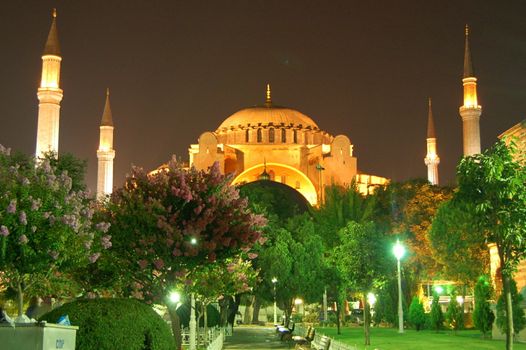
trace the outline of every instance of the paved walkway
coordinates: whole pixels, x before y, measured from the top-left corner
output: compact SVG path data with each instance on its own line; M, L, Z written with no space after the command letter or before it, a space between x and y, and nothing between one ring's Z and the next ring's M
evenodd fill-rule
M289 344L280 341L276 334L275 327L251 326L238 326L234 328L234 332L232 336L227 336L224 349L226 350L233 349L254 350L277 349L289 349Z

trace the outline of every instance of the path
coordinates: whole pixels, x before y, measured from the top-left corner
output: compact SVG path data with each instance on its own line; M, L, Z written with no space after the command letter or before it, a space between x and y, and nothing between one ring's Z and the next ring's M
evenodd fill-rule
M234 332L233 336L227 336L224 349L227 350L233 349L254 350L277 349L288 349L289 345L285 342L280 341L277 335L274 327L252 326L239 326L234 328Z

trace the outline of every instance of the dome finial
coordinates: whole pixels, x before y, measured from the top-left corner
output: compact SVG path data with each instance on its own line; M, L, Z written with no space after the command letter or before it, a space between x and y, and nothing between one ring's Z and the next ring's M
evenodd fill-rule
M109 96L110 94L110 90L108 86L107 88L106 95Z
M57 12L56 8L53 8L52 17L55 18L57 17Z
M266 93L266 100L265 104L268 106L270 106L272 104L271 95L271 89L270 84L267 84Z
M469 36L469 26L467 23L465 26L465 35L468 36Z

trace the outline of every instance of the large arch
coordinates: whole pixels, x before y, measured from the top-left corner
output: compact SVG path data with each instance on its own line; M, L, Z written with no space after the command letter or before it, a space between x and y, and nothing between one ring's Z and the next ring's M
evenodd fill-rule
M295 168L288 165L277 163L267 163L266 164L260 163L245 170L233 179L232 185L239 185L252 182L259 180L260 174L266 169L267 173L274 171L274 181L282 183L294 189L304 196L310 204L314 206L318 203L318 197L316 189L311 180L303 173Z

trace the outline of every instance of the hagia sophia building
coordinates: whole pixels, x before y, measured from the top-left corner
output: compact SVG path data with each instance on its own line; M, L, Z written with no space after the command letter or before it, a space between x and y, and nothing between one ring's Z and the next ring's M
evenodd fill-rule
M233 186L263 179L279 182L295 189L313 206L324 202L323 186L332 184L348 186L355 181L361 193L367 194L389 181L383 177L360 173L351 138L345 135L332 135L320 129L315 120L295 109L276 105L272 101L271 88L267 86L262 105L243 109L234 113L223 121L215 131L205 131L199 137L197 143L189 146L189 165L201 169L206 169L217 161L225 174L234 173ZM58 152L60 105L63 95L60 85L61 54L56 23L56 13L54 10L51 26L42 57L42 73L40 86L37 92L39 103L36 153L37 157L48 151ZM482 110L477 97L477 79L472 68L468 29L466 26L463 83L463 105L458 109L463 123L463 156L481 153L479 122ZM116 152L113 148L113 136L114 128L108 90L100 127L100 138L97 153L98 162L97 191L98 198L111 193L113 188L113 163ZM428 170L428 181L437 186L439 182L437 143L431 103L429 99L427 139L427 153L424 162ZM514 135L519 139L518 145L526 152L526 120L504 132L501 136ZM519 290L526 286L526 263L522 262L515 277ZM498 269L498 259L495 248L490 247L492 278Z

